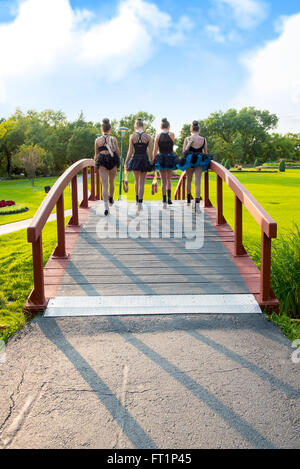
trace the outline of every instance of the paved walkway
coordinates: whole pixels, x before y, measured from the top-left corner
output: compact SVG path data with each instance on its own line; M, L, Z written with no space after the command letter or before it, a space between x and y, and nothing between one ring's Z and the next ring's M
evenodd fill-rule
M0 366L1 391L0 396L0 446L10 448L293 448L300 448L299 413L299 366L291 361L292 348L277 328L262 315L240 315L189 315L64 318L59 319L38 317L8 342L6 363Z
M10 223L4 225L0 225L0 236L6 234L12 233L23 229L27 229L33 219L34 218L30 218L30 219L23 220L18 222ZM49 216L48 222L56 220L56 213L53 214ZM71 216L72 214L72 210L70 209L65 211L65 216Z

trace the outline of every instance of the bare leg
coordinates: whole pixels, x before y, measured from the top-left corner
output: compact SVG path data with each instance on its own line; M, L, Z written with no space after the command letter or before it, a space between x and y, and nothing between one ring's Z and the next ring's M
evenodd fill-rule
M195 168L195 197L197 202L197 199L200 199L201 193L201 180L202 172L203 170L201 166Z
M200 201L201 189L201 185L202 167L200 166L195 168L195 211L196 213L200 213Z
M166 171L164 170L160 170L159 172L161 177L161 181L162 195L164 196L166 195L167 185Z
M115 179L117 172L117 167L115 167L109 171L109 198L113 198L114 194L115 184Z
M139 183L139 193L138 191L139 200L142 200L144 195L144 189L145 181L147 173L145 172L140 172Z
M140 173L141 175L140 171L133 171L135 180L135 188L136 200L138 203L139 193L140 176Z
M99 168L101 181L102 187L102 195L105 207L105 211L108 211L108 188L109 172L105 167L101 166Z
M191 198L191 189L193 176L194 172L194 168L189 168L186 170L187 180L187 201L189 205Z
M167 186L168 202L169 206L170 205L172 204L171 197L171 182L172 170L168 170L167 172L166 170L167 183L166 181Z
M167 176L167 190L171 190L171 179L173 171L172 170L168 170L167 172L166 170Z

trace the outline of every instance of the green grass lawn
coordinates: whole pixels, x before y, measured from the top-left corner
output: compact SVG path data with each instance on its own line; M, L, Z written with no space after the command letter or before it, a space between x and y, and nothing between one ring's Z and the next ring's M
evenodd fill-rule
M52 186L55 182L57 178L55 177L51 177L47 178L36 178L33 187L31 181L32 180L24 179L9 181L0 181L0 200L13 200L17 203L24 205L30 210L21 214L3 215L0 216L0 225L32 218L46 195L44 189L45 186ZM65 191L65 209L71 208L71 196L69 186Z
M251 174L243 173L234 173L234 175L256 199L268 213L277 223L278 227L278 236L284 236L285 231L292 228L295 223L300 225L300 212L299 208L300 196L300 171L296 169L280 173L255 173ZM260 228L256 222L244 207L243 210L243 228L245 245L249 247L260 240L261 233ZM234 195L231 189L223 182L223 195L224 199L223 203L224 211L224 215L229 224L234 228ZM210 173L210 198L214 206L216 205L216 190L215 175Z
M31 244L27 243L25 229L16 233L0 236L0 338L7 338L18 329L22 327L26 320L23 311L24 304L33 284L32 271ZM279 237L284 238L286 230L293 230L293 223L300 225L300 213L299 209L300 193L300 171L294 170L288 170L284 173L265 174L256 173L252 174L240 173L235 174L238 178L274 219L278 224ZM55 178L40 178L33 189L29 181L0 182L0 199L12 199L18 202L24 203L24 197L30 207L32 217L45 195L43 185L51 185L55 182ZM244 238L246 247L259 265L260 228L244 208ZM49 222L43 232L44 259L46 263L56 243L56 222ZM300 324L296 322L292 323L288 317L274 317L274 321L280 326L285 334L291 339L300 338ZM234 222L234 197L232 192L224 183L224 216L232 227ZM215 175L210 173L210 198L214 206L216 202L216 190ZM151 180L146 182L145 199L150 200L161 200L160 190L155 196L151 196ZM127 195L129 200L134 200L135 196L132 175L129 176L130 189ZM66 191L66 208L70 208L70 192L68 187ZM29 212L15 216L28 218ZM173 193L178 181L174 180L172 184ZM118 195L118 182L115 191L115 199ZM7 193L1 192L4 187Z

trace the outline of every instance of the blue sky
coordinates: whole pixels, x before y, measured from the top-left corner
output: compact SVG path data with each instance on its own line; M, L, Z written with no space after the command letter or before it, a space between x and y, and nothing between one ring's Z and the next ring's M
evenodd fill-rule
M263 0L200 0L196 1L142 0L105 1L101 0L0 0L0 116L9 116L16 108L41 110L47 108L62 109L70 119L76 118L82 108L87 119L98 120L105 116L119 118L126 114L143 110L153 113L157 117L156 126L162 116L168 117L177 133L184 122L206 117L210 112L248 105L269 109L280 116L279 131L300 131L300 0L273 1Z

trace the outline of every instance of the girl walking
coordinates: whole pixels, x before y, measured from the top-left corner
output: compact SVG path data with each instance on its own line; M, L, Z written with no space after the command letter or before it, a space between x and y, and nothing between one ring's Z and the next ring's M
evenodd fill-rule
M174 133L170 132L170 124L167 119L168 118L163 118L161 122L161 133L158 134L155 140L154 150L155 160L155 169L160 172L161 180L162 191L163 201L163 208L167 208L167 195L168 197L168 204L171 205L172 204L171 195L171 182L172 170L176 169L177 160L176 156L173 151L175 137ZM159 149L159 154L156 153Z
M138 210L142 210L143 206L144 186L147 172L153 171L153 152L152 137L148 134L144 132L144 125L142 119L138 118L135 123L135 133L130 136L129 142L129 146L125 164L128 171L133 171L134 174L135 184L136 202L138 206ZM135 152L132 158L131 158L133 151Z
M177 168L182 171L186 170L187 182L187 204L190 205L191 201L191 188L193 176L195 173L195 210L198 214L200 211L201 179L202 173L207 171L212 157L207 154L207 141L205 137L200 136L200 129L198 121L194 120L190 127L191 136L185 139L183 147L183 153L184 157L177 163Z
M118 168L120 165L120 152L116 138L110 135L111 129L110 119L104 118L101 127L102 136L98 137L95 141L95 153L96 169L99 169L102 188L102 195L105 207L104 215L107 216L109 213L109 205L112 206L114 202L113 198L114 192L114 183Z

